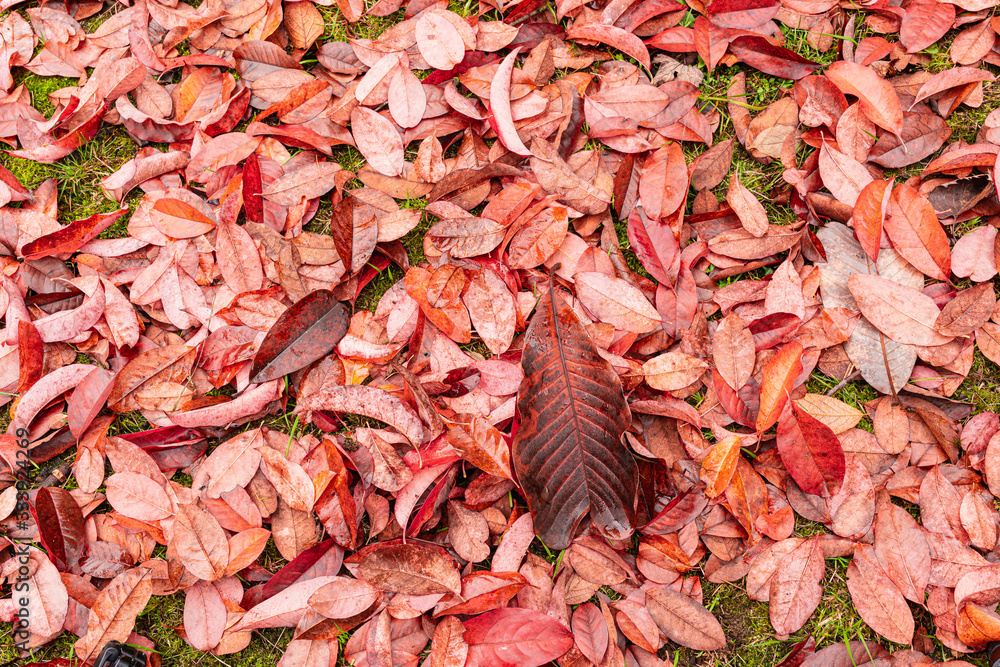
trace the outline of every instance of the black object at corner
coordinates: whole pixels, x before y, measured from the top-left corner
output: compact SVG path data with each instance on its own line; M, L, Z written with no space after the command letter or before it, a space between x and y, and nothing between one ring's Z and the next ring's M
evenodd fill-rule
M147 662L145 654L132 647L124 645L116 641L112 641L105 645L97 659L94 667L147 667Z
M989 667L1000 667L1000 642L992 642L988 644L987 649L988 663Z

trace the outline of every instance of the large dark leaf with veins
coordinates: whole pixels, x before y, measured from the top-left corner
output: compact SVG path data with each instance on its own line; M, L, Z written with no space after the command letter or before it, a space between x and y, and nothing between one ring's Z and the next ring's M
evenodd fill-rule
M526 335L522 363L524 374L516 404L522 420L512 446L515 469L531 510L537 535L552 550L569 547L577 528L587 511L599 531L611 538L626 538L633 530L638 477L636 462L621 440L631 418L617 373L600 355L581 323L552 285L540 301Z

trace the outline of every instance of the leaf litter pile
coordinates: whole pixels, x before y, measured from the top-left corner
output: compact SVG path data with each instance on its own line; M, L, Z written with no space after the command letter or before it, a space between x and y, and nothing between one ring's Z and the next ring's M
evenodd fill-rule
M184 594L182 638L196 650L223 656L244 650L257 629L283 627L293 633L279 666L666 666L677 646L712 652L728 646L724 628L703 603L702 579L743 585L752 600L768 601L773 635L782 640L804 627L820 603L827 558L850 558L846 585L856 612L886 643L795 644L782 665L935 665L933 636L957 657L999 639L1000 417L951 398L971 371L975 349L1000 364L1000 315L995 296L1000 208L993 176L1000 151L1000 110L986 115L974 144L953 140L946 119L961 106L980 107L999 56L993 0L876 2L850 13L833 0L646 0L480 3L478 16L462 17L442 2L336 0L336 8L350 24L369 16L399 18L377 37L321 42L325 18L312 2L136 0L87 33L79 22L104 10L102 2L49 3L2 19L0 130L12 156L49 164L67 157L109 123L144 147L99 185L122 208L60 225L55 181L28 190L1 167L0 383L11 418L0 452L7 469L0 499L8 584L27 576L29 592L0 601L4 621L27 609L30 648L75 634L75 657L37 663L57 667L91 662L109 639L155 648L131 628L152 597ZM794 213L795 222L778 226L731 166L741 154L784 171L770 199ZM71 485L50 479L18 496L24 446L36 465L74 450ZM839 387L858 378L879 392L862 410L804 387L815 372ZM57 109L45 119L12 73L80 78L50 96ZM747 104L747 68L795 83L764 109ZM812 48L839 56L826 68L786 47L779 24L803 31ZM362 289L394 264L400 276L370 311L353 307ZM725 100L699 101L702 76L736 67ZM116 437L116 418L137 411L156 428ZM948 66L932 74L926 52L951 32ZM347 144L366 159L353 173L334 159ZM811 538L793 536L797 516L827 528ZM307 232L323 205L330 214L329 233ZM402 240L418 235L423 250L415 264ZM14 542L31 545L27 561L12 556Z

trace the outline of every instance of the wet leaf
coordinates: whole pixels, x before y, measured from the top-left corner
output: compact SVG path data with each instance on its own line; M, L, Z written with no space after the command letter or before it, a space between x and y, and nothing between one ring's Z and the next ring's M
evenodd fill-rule
M847 583L855 608L868 625L883 637L900 644L906 644L912 641L914 629L914 620L905 599L877 562L873 548L867 545L859 545L855 550L853 558L848 566Z
M573 634L554 618L533 610L514 608L505 608L482 614L464 622L465 632L463 639L469 645L466 667L483 667L510 662L526 667L539 667L560 656L573 646Z
M670 589L661 587L650 590L646 594L648 609L660 630L672 641L696 650L717 650L726 646L727 642L721 626L712 614L700 604L686 595Z
M526 334L527 346L522 361L525 376L519 393L518 408L522 421L512 444L514 467L527 495L537 534L551 548L567 548L581 520L590 511L593 523L603 532L620 538L631 534L634 526L633 499L637 485L637 465L620 441L628 413L618 377L596 349L577 317L551 285L539 304ZM612 470L611 474L591 474L591 466L599 459L603 470ZM587 412L582 412L577 396L588 396ZM553 473L542 473L554 465Z
M862 314L883 333L900 343L925 346L938 345L948 342L949 338L938 333L934 326L941 312L932 299L917 290L881 277L858 273L850 276L848 286Z
M799 487L805 492L827 497L837 492L844 478L846 464L843 449L834 432L826 425L811 415L794 402L790 402L785 405L778 422L778 450L788 472Z
M252 382L261 383L282 377L305 367L326 355L334 348L346 332L348 323L347 309L328 290L319 290L311 293L284 312L271 327L256 356L251 374Z
M461 586L459 572L456 563L442 551L415 544L386 544L373 547L357 560L357 569L359 576L378 589L390 592L400 592L412 595L425 595L452 592L459 595Z

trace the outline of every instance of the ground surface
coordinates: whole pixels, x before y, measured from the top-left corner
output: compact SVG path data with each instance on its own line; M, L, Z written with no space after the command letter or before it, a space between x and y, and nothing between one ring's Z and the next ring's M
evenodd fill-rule
M705 582L705 605L720 620L729 640L729 648L711 654L669 646L660 656L673 665L760 666L778 664L798 642L812 634L818 647L841 641L875 642L898 649L875 635L852 607L846 584L847 559L827 560L823 602L800 632L786 639L776 638L769 622L767 604L750 600L742 583L715 585ZM44 165L0 154L0 162L29 190L50 177L58 180L60 223L118 208L100 192L98 181L134 156L139 147L121 129L104 126L94 140L56 164ZM183 597L154 597L140 617L135 630L155 641L165 666L223 665L227 667L272 667L293 635L290 629L257 631L249 648L239 654L219 657L193 650L173 630L182 625ZM717 107L723 114L716 141L732 136L734 131L726 113L726 91L734 74L747 71L748 104L756 112L780 97L792 82L767 76L742 65L717 68L703 83L700 105ZM787 208L770 203L771 190L782 184L781 164L763 165L755 161L737 144L733 172L764 204L773 223L794 220L794 214ZM953 398L973 403L975 412L1000 409L1000 370L977 351L972 373ZM952 139L973 142L985 116L1000 105L1000 83L985 83L983 104L978 110L963 106L947 120L954 131ZM378 35L400 17L367 18L348 26L335 8L320 7L328 23L322 41ZM45 95L77 81L60 77L40 78L22 70L15 72L17 82L29 87L34 105L46 116L54 109ZM784 28L789 48L824 65L835 61L837 40L828 52L816 52L806 41L806 32ZM368 286L356 304L358 309L373 309L384 291L403 275L389 268ZM865 383L851 382L832 395L856 407L878 395ZM73 656L74 636L68 635L33 654L36 661ZM926 51L931 57L928 70L936 72L953 66L946 53L954 32ZM984 654L962 656L947 649L928 634L937 660L962 659L977 665L987 665ZM0 635L0 667L24 665L12 649L8 627ZM136 432L150 427L138 413L118 418L111 432ZM427 221L403 239L414 265L422 260L421 239ZM354 149L340 146L332 158L351 170L364 162ZM810 536L827 531L824 527L797 518L795 535ZM809 383L810 392L827 393L835 382L816 373ZM622 228L618 234L632 270L643 272ZM922 170L922 163L903 170L887 170L886 177L901 180ZM471 0L451 3L450 9L467 16L477 8ZM309 227L321 232L331 213L327 205ZM269 419L278 428L290 431L294 418L287 415ZM113 12L113 8L83 23L89 32ZM975 220L948 231L956 237L981 223ZM103 236L124 236L124 219L105 232ZM35 478L41 479L50 469L67 460L66 456L47 463ZM269 569L276 570L285 563L276 552L270 554ZM142 193L137 188L124 202L134 209ZM924 628L932 627L929 614L915 617ZM705 146L686 150L689 162ZM721 201L726 190L726 181L715 190ZM402 206L421 207L423 202L400 202ZM872 430L867 417L858 427ZM690 60L704 70L701 60ZM682 25L694 21L692 13Z

